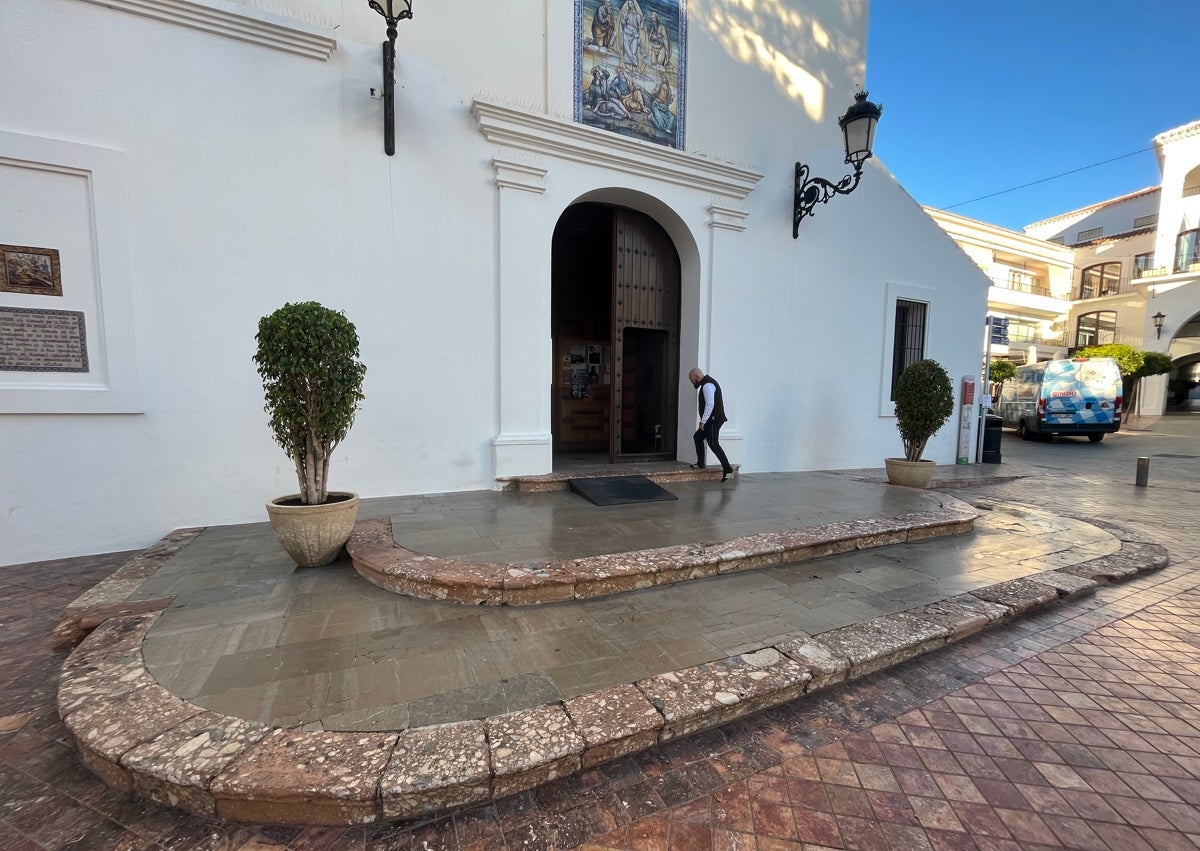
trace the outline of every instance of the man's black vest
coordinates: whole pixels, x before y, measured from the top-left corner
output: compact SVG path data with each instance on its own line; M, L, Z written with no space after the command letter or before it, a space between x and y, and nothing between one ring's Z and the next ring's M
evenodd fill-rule
M718 425L724 424L727 420L723 405L723 397L721 388L716 380L706 375L698 388L698 415L702 418L705 407L705 400L703 390L704 384L712 384L714 388L714 405L711 420Z

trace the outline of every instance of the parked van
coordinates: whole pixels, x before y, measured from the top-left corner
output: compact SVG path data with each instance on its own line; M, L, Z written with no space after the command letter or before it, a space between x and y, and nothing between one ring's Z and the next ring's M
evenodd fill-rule
M1001 393L998 414L1002 417L1004 427L1014 428L1025 440L1037 435L1086 435L1092 443L1101 441L1106 433L1118 432L1121 423L1123 390L1119 367L1113 358L1076 358L1042 362L1019 367L1016 376L1005 383Z

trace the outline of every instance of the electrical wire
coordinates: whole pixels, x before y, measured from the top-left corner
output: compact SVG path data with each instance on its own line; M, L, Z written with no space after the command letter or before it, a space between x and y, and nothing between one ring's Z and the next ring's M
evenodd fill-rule
M972 199L942 208L948 210L994 197L1046 182L1113 162L1152 150L1152 147L1146 147L1142 149L1055 175Z

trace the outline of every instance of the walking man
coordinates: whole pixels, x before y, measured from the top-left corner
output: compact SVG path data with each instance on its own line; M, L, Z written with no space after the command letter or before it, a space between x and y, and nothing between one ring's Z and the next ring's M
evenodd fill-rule
M696 469L705 469L705 442L721 463L723 471L722 482L726 481L734 471L719 443L719 432L721 427L727 420L724 410L722 392L718 382L698 368L693 368L688 375L690 381L698 390L699 427L694 436L697 458L697 463L690 466Z

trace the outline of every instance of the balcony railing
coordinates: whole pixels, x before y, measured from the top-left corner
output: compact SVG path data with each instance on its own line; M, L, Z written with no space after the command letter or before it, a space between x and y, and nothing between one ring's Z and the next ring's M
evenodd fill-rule
M1030 345L1053 346L1065 346L1065 334L1061 332L1057 333L1044 333L1031 329L1014 326L1010 324L1008 333L1009 345L1025 346Z
M1045 279L1038 276L1010 276L1006 277L991 276L992 285L1000 288L1035 295L1047 297L1053 297L1052 293L1045 283Z
M1137 287L1134 281L1138 279L1150 276L1152 270L1137 270L1132 277L1123 275L1118 281L1108 280L1085 285L1081 283L1076 285L1075 300L1084 300L1122 294L1136 291Z

